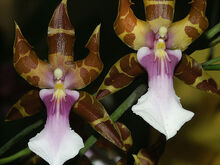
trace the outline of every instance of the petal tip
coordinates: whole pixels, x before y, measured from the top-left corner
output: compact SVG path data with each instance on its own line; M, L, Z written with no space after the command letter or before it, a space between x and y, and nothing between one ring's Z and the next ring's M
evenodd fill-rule
M67 4L67 0L62 0L61 4L62 3L66 5Z
M91 51L98 52L99 50L100 34L100 30L101 24L97 25L97 26L90 37L90 38L87 43L85 47L89 49Z
M183 125L187 122L191 120L194 115L194 113L190 111L186 110L184 110L180 113L178 113L178 115L177 120L180 121L180 123L179 121L176 125L176 129L165 128L166 132L163 134L166 136L166 140L168 140L176 135L177 133ZM182 119L184 118L184 120L182 120ZM179 116L179 120L178 118ZM181 122L181 120L183 121Z

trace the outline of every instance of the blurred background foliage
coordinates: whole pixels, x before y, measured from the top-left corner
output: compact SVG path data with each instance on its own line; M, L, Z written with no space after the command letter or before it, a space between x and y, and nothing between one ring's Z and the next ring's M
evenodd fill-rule
M27 126L33 123L40 118L45 117L45 111L31 118L7 123L4 122L4 115L10 107L25 93L32 88L16 73L12 65L14 32L14 20L18 23L24 35L32 46L33 46L39 57L46 60L48 52L47 47L47 26L55 8L60 2L60 0L0 0L0 58L0 71L1 75L0 82L0 147L4 144L11 138L21 131ZM159 163L161 165L220 165L220 97L206 93L190 87L175 79L175 87L177 95L180 97L183 107L194 112L195 116L192 120L183 127L176 136L168 141L165 151ZM83 47L97 24L101 23L101 38L100 53L105 67L100 77L85 89L92 94L97 90L107 72L110 68L118 59L126 54L134 51L126 46L115 34L113 28L113 23L116 17L118 0L68 0L68 9L70 20L75 28L76 36L74 51L76 60L84 58L89 51ZM134 141L134 145L131 152L136 154L140 148L148 146L158 133L141 119L128 110L119 121L125 123L132 132ZM186 50L186 53L190 54L201 63L213 58L220 56L220 43L212 48L207 48L210 41L203 35ZM111 96L103 100L103 103L110 114L140 83L147 82L146 76L143 76L133 82L130 86ZM220 22L220 0L207 0L207 16L209 20L209 29ZM190 10L189 0L176 0L175 21L184 18ZM86 138L94 131L80 119L75 116L72 116L75 120L72 128L81 133ZM35 130L1 157L10 155L26 147L29 138L35 135L42 127ZM132 0L135 4L132 7L136 16L143 20L145 16L142 0ZM220 71L208 71L211 76L220 84ZM132 158L129 158L129 164L132 164ZM194 51L199 49L205 49L200 51Z

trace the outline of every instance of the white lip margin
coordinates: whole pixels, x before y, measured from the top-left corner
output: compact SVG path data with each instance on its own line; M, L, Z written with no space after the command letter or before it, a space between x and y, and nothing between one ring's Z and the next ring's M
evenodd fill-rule
M171 138L176 135L177 131L182 127L184 123L190 120L191 120L194 115L194 113L190 111L184 109L180 103L179 99L176 95L171 82L168 77L159 76L156 78L151 82L149 82L150 85L147 93L142 96L138 101L136 105L132 106L132 110L135 114L140 116L148 123L153 127L166 136L167 140ZM160 84L163 83L163 85Z

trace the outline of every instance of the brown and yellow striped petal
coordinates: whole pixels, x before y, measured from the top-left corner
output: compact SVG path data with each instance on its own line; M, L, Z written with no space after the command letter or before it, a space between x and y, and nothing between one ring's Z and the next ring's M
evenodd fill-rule
M42 102L39 96L39 91L37 90L32 90L27 93L20 99L17 102L17 103L12 106L7 114L5 118L6 121L10 121L22 118L31 116L39 112L40 110L43 106Z
M142 47L144 46L153 47L153 43L154 37L153 32L152 32L148 23L144 21L137 19L132 10L130 7L131 3L132 4L130 0L119 0L118 13L118 15L114 23L114 29L117 35L125 44L133 49L137 50Z
M187 84L196 88L206 91L210 93L214 93L220 95L220 88L213 78L211 78L207 72L203 70L202 66L198 63L191 57L187 55L183 54L182 58L175 70L175 76L179 79L183 81Z
M167 28L169 27L172 22L174 14L175 4L175 0L144 0L144 4L145 8L146 18L150 25L152 30L156 33L159 29L159 28L163 26Z
M48 37L49 57L49 61L55 68L59 67L60 68L67 66L65 65L73 64L73 50L75 38L75 32L73 27L69 19L69 17L67 11L67 0L62 0L62 1L58 6L54 12L54 13L50 21L48 28Z
M89 54L85 59L74 62L69 68L69 70L66 76L65 75L66 79L70 79L69 80L65 86L69 88L80 89L85 87L98 77L101 72L103 68L103 64L100 57L99 51L100 31L100 26L102 25L98 25L91 36L85 47L89 49Z
M164 151L166 143L166 140L164 136L162 134L156 141L153 145L148 148L144 148L140 149L137 155L133 155L135 161L134 165L156 165L158 162L160 158Z
M191 3L192 6L190 11L188 15L183 19L179 21L172 24L168 30L168 40L167 47L173 49L181 49L182 51L184 50L195 40L205 31L208 26L208 20L205 15L206 7L206 0L193 0Z
M133 141L130 130L127 128L127 126L122 123L118 122L115 123L118 128L119 132L120 130L121 137L123 141L124 145L127 151L133 144Z
M117 126L117 125L113 123L106 111L104 107L102 105L96 98L89 94L85 92L80 92L80 96L77 102L74 104L73 111L83 118L85 120L98 132L104 137L123 150L126 150L126 147L124 146L120 131Z
M143 151L145 150L140 150L138 153L138 155L133 155L134 159L135 160L134 165L155 165L151 160L148 155Z
M28 42L27 41L23 36L17 24L16 25L16 33L14 45L14 54L13 63L16 70L26 81L32 85L41 88L49 88L53 87L53 73L51 68L49 64L39 59Z
M138 76L143 73L145 73L144 69L138 64L136 53L130 53L123 57L114 64L106 76L103 82L98 90L97 95L97 99L100 99L117 91L127 86Z

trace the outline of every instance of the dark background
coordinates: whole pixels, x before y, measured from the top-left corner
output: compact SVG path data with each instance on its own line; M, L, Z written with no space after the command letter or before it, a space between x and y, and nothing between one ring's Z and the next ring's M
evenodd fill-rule
M12 64L13 52L14 28L14 20L19 25L24 36L34 48L38 55L42 59L47 59L48 52L47 48L47 27L54 10L60 2L59 0L0 0L0 109L1 113L0 118L0 146L6 142L17 133L31 123L32 123L42 116L45 117L45 114L38 115L32 118L5 124L3 120L4 115L7 111L24 93L33 88L15 72ZM84 58L88 54L88 50L84 48L84 46L97 25L101 23L100 53L105 67L100 77L95 82L90 85L85 90L93 94L97 89L110 68L117 60L126 54L134 51L121 42L121 41L115 34L113 28L113 24L117 14L118 0L110 0L106 1L102 0L68 0L68 11L71 22L75 28L76 40L74 50L76 60ZM130 128L132 132L135 132L134 141L138 141L133 150L135 153L142 146L147 144L148 130L148 126L144 127L143 128L144 122L129 111L119 120L124 122ZM110 114L128 95L133 90L141 83L147 81L143 76L135 81L132 85L116 94L109 100L103 102ZM209 29L220 21L220 0L208 0L207 5L207 16L209 20ZM177 0L176 4L174 21L184 18L190 10L189 0ZM132 0L135 4L132 7L136 16L141 19L145 19L144 9L142 0ZM6 153L4 157L22 149L30 137L34 136L36 133L34 130L33 134L29 135L23 142L18 144L15 148ZM204 47L205 42L197 41L186 51L190 53L199 47Z

